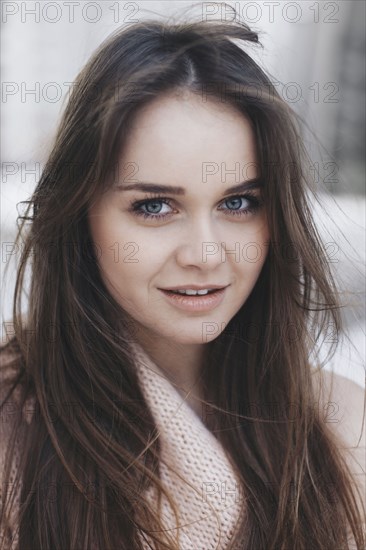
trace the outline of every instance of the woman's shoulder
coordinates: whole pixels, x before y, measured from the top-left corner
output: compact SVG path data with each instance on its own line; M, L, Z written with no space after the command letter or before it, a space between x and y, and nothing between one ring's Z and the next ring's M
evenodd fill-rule
M0 394L1 418L1 424L0 428L7 424L3 419L4 413L8 418L11 408L14 414L20 402L21 396L21 363L20 356L14 351L14 347L10 342L5 345L0 345Z
M365 436L364 425L365 421L364 414L366 393L364 388L348 378L337 373L324 369L314 370L313 374L317 399L322 411L322 417L327 424L331 424L333 428L349 446L357 446L357 443L363 444L365 450Z
M7 450L7 444L20 417L22 422L23 418L21 407L22 399L21 368L21 364L17 355L13 352L12 347L2 345L0 348L0 437L2 443L0 447L0 468L4 461Z
M353 381L341 375L325 369L313 370L315 394L321 418L340 443L340 447L356 482L364 495L366 491L366 474L365 465L366 461L365 398L366 394L365 389Z
M16 354L13 353L11 346L6 346L2 345L0 348L0 439L1 443L0 448L0 500L3 506L6 500L6 496L10 497L14 490L14 503L10 510L8 510L0 525L0 546L5 543L7 548L12 548L16 540L16 532L17 512L19 504L20 492L20 487L16 485L15 481L17 477L21 454L21 445L19 436L14 438L16 429L18 424L24 425L23 417L21 407L21 389L19 384L13 387L19 377L20 371L20 362Z
M24 432L28 427L34 415L35 409L35 400L33 395L25 395L25 374L20 353L16 346L12 342L0 345L0 438L1 442L0 451L0 474L2 477L7 454L14 454L15 458L19 455L19 450ZM12 449L13 435L16 436L14 446Z

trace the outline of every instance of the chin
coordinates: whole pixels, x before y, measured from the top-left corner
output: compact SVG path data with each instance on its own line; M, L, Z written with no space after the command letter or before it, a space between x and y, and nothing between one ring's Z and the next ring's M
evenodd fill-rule
M216 339L223 331L215 327L215 331L208 334L204 333L201 328L201 330L193 331L182 334L182 333L174 335L169 335L168 339L177 343L182 344L190 345L197 344L197 345L206 344Z

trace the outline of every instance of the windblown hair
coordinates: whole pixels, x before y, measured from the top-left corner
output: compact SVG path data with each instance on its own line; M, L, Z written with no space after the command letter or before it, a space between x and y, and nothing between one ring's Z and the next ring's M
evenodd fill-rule
M143 21L118 30L101 45L77 78L64 113L48 160L20 225L16 243L24 241L17 274L13 308L14 335L2 349L16 370L4 399L4 407L15 388L21 397L12 444L21 437L22 455L13 488L22 483L19 518L19 548L43 550L88 549L141 549L140 532L154 549L179 549L179 543L167 532L142 490L152 485L170 499L159 478L160 450L158 432L138 382L131 344L130 319L107 290L100 273L86 215L91 205L112 183L114 171L137 110L161 94L187 90L207 101L230 105L250 121L255 134L270 236L269 252L257 282L249 298L217 338L208 343L203 373L205 400L214 410L211 427L229 454L240 479L247 509L230 548L277 550L343 550L352 534L358 550L364 549L363 518L349 472L336 439L324 423L314 401L313 367L308 358L331 325L337 335L342 329L339 296L309 204L309 195L315 192L304 168L307 160L298 117L280 97L270 79L244 49L259 44L258 35L244 23L219 21L182 23ZM246 404L296 404L297 420L244 410ZM27 399L34 395L36 413L25 431L20 412ZM21 313L22 292L25 288L27 266L30 271L27 315ZM11 490L7 492L1 515L4 526L11 509ZM44 500L44 489L58 486L57 498ZM65 403L74 405L71 416L65 412ZM93 496L84 488L93 483ZM10 452L6 479L10 480Z

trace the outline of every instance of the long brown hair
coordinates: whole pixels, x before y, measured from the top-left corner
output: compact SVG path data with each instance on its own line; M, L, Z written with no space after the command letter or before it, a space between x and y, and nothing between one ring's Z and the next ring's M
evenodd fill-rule
M170 499L159 479L159 434L138 383L131 344L131 320L108 292L101 277L87 221L89 205L108 187L134 115L145 104L166 91L185 89L201 96L204 102L212 98L231 105L251 121L258 147L258 162L265 184L263 192L271 238L268 256L250 297L218 337L208 344L203 372L206 403L215 410L211 427L228 452L240 478L245 498L246 513L230 548L275 550L344 549L351 532L359 550L363 549L362 514L353 491L350 474L336 442L313 405L314 391L309 355L331 324L336 334L342 330L339 299L325 251L313 221L307 193L315 193L304 167L307 161L297 117L277 93L269 78L245 50L245 45L258 44L258 35L243 23L214 21L171 24L147 20L115 32L96 52L76 80L45 167L24 216L15 242L24 241L17 275L13 311L14 336L2 351L15 357L8 364L18 367L3 404L17 387L20 403L9 449L20 435L22 444L16 480L11 478L10 452L4 481L15 489L20 480L19 547L40 550L142 548L138 533L146 534L152 548L179 549L179 544L165 533L159 517L141 491L152 484ZM284 415L252 414L244 405L249 404L296 404L296 422ZM34 396L34 415L26 430L20 413L29 396ZM27 265L31 269L27 315L20 314ZM1 512L4 526L12 504L10 489ZM58 487L57 498L43 500L48 487ZM93 495L85 489L92 481ZM66 412L65 403L74 407Z

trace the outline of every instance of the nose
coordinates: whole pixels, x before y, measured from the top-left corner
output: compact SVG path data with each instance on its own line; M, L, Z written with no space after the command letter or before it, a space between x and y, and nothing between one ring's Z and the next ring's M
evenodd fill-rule
M182 267L197 267L202 270L212 270L225 261L225 244L215 230L212 220L199 214L182 232L176 247L176 259L178 264Z

